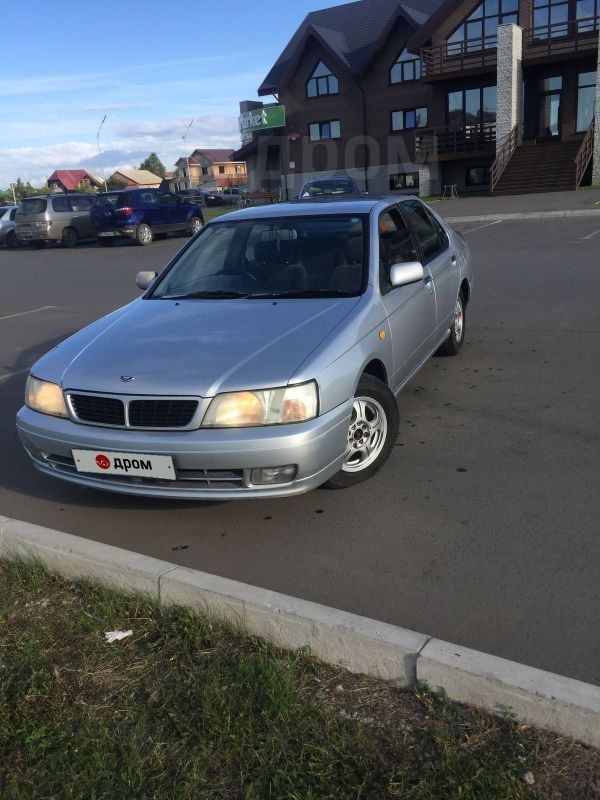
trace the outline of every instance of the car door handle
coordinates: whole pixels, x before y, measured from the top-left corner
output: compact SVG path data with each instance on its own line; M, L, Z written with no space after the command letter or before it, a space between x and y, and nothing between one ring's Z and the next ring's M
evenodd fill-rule
M424 284L425 288L429 290L432 295L433 293L433 289L434 289L432 277L431 276L427 276L424 280Z
M451 257L451 261L453 265L456 265L457 261L457 257L456 254L453 254Z

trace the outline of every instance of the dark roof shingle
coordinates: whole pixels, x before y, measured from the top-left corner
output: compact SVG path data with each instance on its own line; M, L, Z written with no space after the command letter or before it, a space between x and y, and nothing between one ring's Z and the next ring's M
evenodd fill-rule
M441 0L362 0L309 13L293 35L260 87L258 93L263 96L277 92L300 44L308 31L312 29L350 70L355 75L361 75L369 64L382 37L395 15L401 14L416 28L424 24L441 4Z

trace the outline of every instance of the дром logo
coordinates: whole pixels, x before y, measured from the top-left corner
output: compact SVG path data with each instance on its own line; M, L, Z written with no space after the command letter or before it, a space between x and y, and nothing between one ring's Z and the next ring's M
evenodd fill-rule
M110 460L104 455L99 455L95 458L97 466L101 469L106 470L110 468L111 464Z

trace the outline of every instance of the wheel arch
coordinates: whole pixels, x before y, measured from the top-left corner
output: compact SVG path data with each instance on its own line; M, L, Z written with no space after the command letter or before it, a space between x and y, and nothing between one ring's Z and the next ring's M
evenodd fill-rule
M371 358L363 367L359 380L361 376L365 374L378 379L387 385L388 385L388 377L387 370L383 362L378 358Z

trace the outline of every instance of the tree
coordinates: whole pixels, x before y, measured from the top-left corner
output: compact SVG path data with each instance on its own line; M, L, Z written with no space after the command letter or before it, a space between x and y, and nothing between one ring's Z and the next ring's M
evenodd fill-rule
M140 165L140 169L147 170L160 177L164 178L166 170L163 164L155 152L152 152Z
M127 182L123 179L117 176L113 176L107 180L106 184L109 191L115 191L122 190L127 188Z

